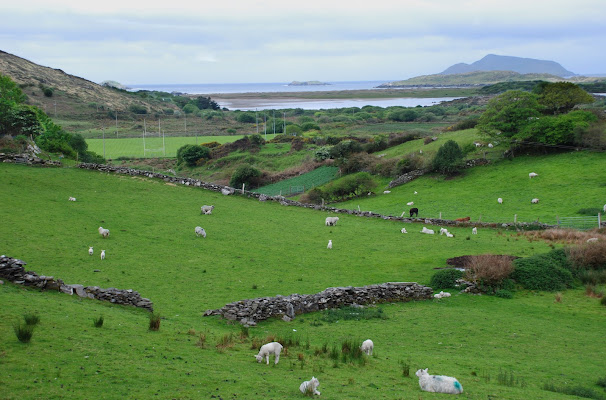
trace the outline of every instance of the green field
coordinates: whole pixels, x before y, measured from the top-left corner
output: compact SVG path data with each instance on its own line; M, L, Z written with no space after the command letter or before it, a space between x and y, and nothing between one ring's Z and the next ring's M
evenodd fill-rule
M235 141L242 138L244 135L231 135L227 136L213 136L183 137L167 136L164 138L158 137L146 136L145 141L145 148L149 150L144 152L143 138L99 139L85 139L88 145L88 149L108 159L114 159L120 157L135 157L139 158L148 157L176 157L176 153L179 148L186 144L200 144L215 141L222 144ZM162 150L164 143L165 151ZM150 149L155 151L149 151Z
M444 399L446 395L421 392L414 370L428 367L430 373L457 376L466 391L458 399L566 400L572 397L543 390L544 385L581 386L602 392L596 380L606 377L606 361L603 348L606 308L580 288L563 292L561 304L554 302L554 293L518 291L511 300L488 296L456 295L448 299L381 306L386 320L322 322L322 312L299 316L291 322L268 320L249 330L248 339L240 327L215 317L201 317L205 310L244 298L318 292L333 286L357 286L392 281L414 281L427 284L436 267L443 267L447 258L467 254L495 253L525 256L550 250L548 244L506 232L484 230L468 239L468 228L452 228L455 238L421 235L421 225L343 215L336 227L323 226L328 213L172 185L160 181L67 168L35 168L0 163L2 181L0 217L4 228L0 234L0 253L28 261L27 269L75 283L136 290L150 299L163 318L159 332L149 332L147 311L6 284L0 286L0 399L150 399L261 399L299 399L299 383L318 376L323 399ZM319 350L324 345L338 345L343 338L374 339L376 352L364 365L335 363ZM262 343L271 335L299 339L301 344L290 346L276 367L259 364L253 359L252 337ZM12 325L28 313L37 313L41 320L29 345L18 342ZM461 197L461 191L442 189L441 196L449 204L478 201L475 197ZM551 197L564 202L571 192L564 185L552 187ZM213 215L199 215L202 204L215 204ZM215 347L228 334L233 334L231 345L224 349ZM103 328L94 328L91 321L102 314L106 320ZM100 225L112 231L105 241L96 233ZM194 226L205 227L208 238L196 238ZM410 364L411 377L402 376L402 363ZM510 386L500 378L505 373L515 378ZM102 262L97 255L105 248L108 257ZM333 239L333 251L326 250L327 239ZM86 250L93 245L96 253L91 258ZM199 347L200 333L207 339ZM406 225L409 235L399 232Z
M270 196L281 195L288 195L292 193L296 193L302 191L306 191L316 186L322 185L334 179L338 175L339 167L323 166L314 170L299 176L285 180L253 190L254 192L263 193Z

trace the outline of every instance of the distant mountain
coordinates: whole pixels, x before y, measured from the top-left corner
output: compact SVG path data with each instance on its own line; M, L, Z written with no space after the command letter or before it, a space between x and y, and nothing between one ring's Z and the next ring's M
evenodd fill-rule
M453 65L439 74L442 75L459 74L477 71L513 71L521 74L538 73L555 75L561 77L569 77L577 74L567 70L558 63L553 61L524 58L509 56L503 56L490 54L472 64L460 63Z
M501 82L526 81L532 81L541 80L550 82L563 81L564 79L558 76L547 74L522 74L511 71L476 71L467 73L453 74L445 74L423 75L405 80L386 83L377 87L382 88L399 88L422 87L455 87L478 86L493 84Z
M305 82L297 81L292 81L292 82L287 85L290 86L327 86L331 84L327 83L326 83L318 81L303 81Z

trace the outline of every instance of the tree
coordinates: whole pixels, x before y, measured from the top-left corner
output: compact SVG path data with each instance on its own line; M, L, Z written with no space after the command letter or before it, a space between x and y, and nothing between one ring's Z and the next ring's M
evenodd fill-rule
M544 116L533 121L524 128L515 138L552 145L565 144L573 144L575 137L575 132L579 129L588 129L590 122L594 122L598 119L593 113L586 111L579 110L555 116Z
M237 122L244 123L254 123L256 122L256 118L254 114L249 112L241 112L243 113L238 113L235 118Z
M194 103L200 110L205 109L219 110L220 106L214 101L209 97L200 96L195 99Z
M445 144L441 146L432 162L432 168L437 171L445 175L452 175L459 171L463 166L463 153L459 145L454 140L448 140Z
M258 183L260 178L262 174L259 170L249 165L240 165L234 172L230 180L229 185L232 187L240 187L244 184L249 187L254 185Z
M501 135L507 138L511 138L518 133L535 119L541 116L541 106L538 101L538 97L536 94L516 90L512 91L508 91L490 100L485 111L481 116L476 127L481 133L493 137Z
M595 100L591 95L574 83L568 82L557 82L555 83L546 83L539 85L537 85L536 90L539 96L539 103L545 107L545 111L554 114L560 114L570 112L577 104L584 104L591 103Z
M185 164L191 167L196 165L202 159L210 159L210 149L206 147L188 144L179 148L177 152L177 160L178 164L186 163Z

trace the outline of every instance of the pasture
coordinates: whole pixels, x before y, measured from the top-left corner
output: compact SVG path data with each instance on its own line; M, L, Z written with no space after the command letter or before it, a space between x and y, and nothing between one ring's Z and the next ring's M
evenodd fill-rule
M0 253L27 261L26 269L60 278L69 283L136 290L153 301L155 309L162 317L160 331L148 331L149 314L141 310L5 284L0 286L0 391L2 399L123 398L197 399L202 398L302 398L297 386L314 375L319 379L323 399L442 399L444 395L421 392L414 371L428 367L430 373L457 376L466 391L458 398L567 399L571 397L543 390L545 384L592 387L601 390L594 382L606 375L603 345L606 309L579 289L564 291L561 303L554 302L554 293L520 291L510 300L487 296L455 295L445 300L379 305L387 319L330 322L322 320L322 313L303 315L288 323L278 320L265 321L247 331L216 317L201 317L205 310L244 298L318 292L332 286L359 286L390 281L415 281L426 285L437 267L443 267L447 258L468 254L496 253L523 256L549 251L548 244L511 233L484 229L472 237L469 228L452 228L455 237L420 235L421 225L341 215L337 227L325 227L323 222L328 213L214 193L195 188L169 185L162 181L105 174L70 168L36 168L1 163L0 218L3 222ZM373 339L376 353L363 365L334 362L317 349L338 344L345 338ZM253 339L263 343L272 336L293 339L277 366L258 364L253 357L259 348L251 349ZM41 320L29 345L18 342L12 327L24 314L38 314ZM216 205L212 215L199 215L202 204ZM207 239L196 238L193 227L200 225L207 231ZM111 230L110 238L102 240L97 231L98 225ZM94 328L92 321L101 314L106 321L102 328ZM403 365L410 366L411 376L403 376ZM335 243L332 251L325 249L329 238ZM454 203L458 192L446 192ZM95 248L94 256L88 256L89 245ZM105 261L97 255L106 249ZM405 225L410 234L399 233ZM552 193L560 199L567 194Z

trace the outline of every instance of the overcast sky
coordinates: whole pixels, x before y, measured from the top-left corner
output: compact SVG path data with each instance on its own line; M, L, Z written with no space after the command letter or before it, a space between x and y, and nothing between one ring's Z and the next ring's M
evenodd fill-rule
M0 49L42 65L61 69L68 73L99 83L105 80L114 80L125 84L282 82L313 80L327 81L372 80L391 81L440 72L456 62L473 63L489 53L556 61L565 68L578 74L606 73L606 23L606 0L370 0L366 1L290 0L244 1L240 0L156 1L107 0L92 2L84 0L14 0L0 3Z

